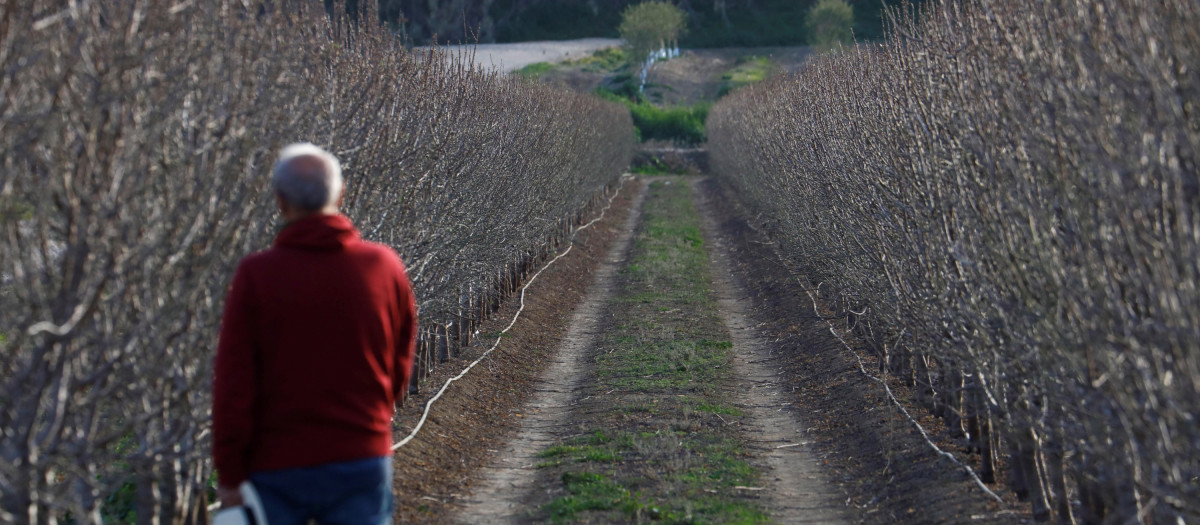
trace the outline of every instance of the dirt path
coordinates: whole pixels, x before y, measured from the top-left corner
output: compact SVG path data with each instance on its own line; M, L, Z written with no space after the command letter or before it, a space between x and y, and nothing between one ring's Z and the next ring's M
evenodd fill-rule
M538 453L558 440L566 426L587 371L584 358L596 340L602 312L611 298L617 271L624 261L635 227L638 222L646 187L642 185L642 190L634 200L621 234L613 244L607 256L595 273L585 300L576 310L571 320L565 340L553 355L552 361L537 383L535 398L527 405L522 426L519 432L483 471L477 487L463 503L461 511L455 520L460 523L512 523L520 521L528 515L521 501L533 487Z
M607 319L610 309L640 308L628 302L630 289L615 297L619 271L633 263L626 259L635 232L658 227L640 224L645 190L636 197L622 233L594 276L585 300L573 314L567 335L538 383L533 400L524 408L521 428L481 472L470 495L462 500L454 521L461 523L515 523L541 520L551 516L597 523L647 518L674 520L682 496L689 517L693 502L701 515L722 516L739 522L838 523L845 519L840 490L828 482L811 450L812 442L785 395L785 381L771 365L770 348L747 319L743 294L732 277L726 247L720 239L708 206L691 183L675 178L688 186L688 194L700 211L697 237L703 236L700 265L704 289L716 300L712 319L652 304L648 307L663 314L634 313L663 330L657 321L681 316L678 321L706 324L700 345L723 344L705 337L729 336L732 372L713 376L720 388L676 386L663 390L648 384L670 375L637 376L638 386L619 387L604 375L624 365L611 348L615 339L643 337L613 329L623 314ZM666 480L698 474L709 481L680 485ZM566 515L553 514L555 506L579 507ZM598 488L609 495L592 500ZM726 458L712 464L712 456ZM687 340L686 329L677 335Z
M753 217L717 179L654 178L633 181L615 203L609 218L583 233L573 255L549 269L529 296L526 312L492 357L461 383L429 421L427 432L397 454L398 523L549 522L623 523L636 521L736 523L854 521L864 523L1021 523L1028 518L1027 504L998 505L981 495L957 468L930 452L922 437L881 398L877 387L866 380L795 282L796 274L773 251L773 241L747 223ZM958 447L930 417L923 422L945 450ZM897 382L892 388L911 404L913 395ZM514 307L508 304L497 314L507 322ZM404 420L413 418L421 403L412 403Z
M748 296L746 316L774 354L770 366L779 368L787 386L785 395L808 424L805 430L813 443L811 449L831 482L840 486L847 510L856 522L879 524L902 523L1024 523L1029 518L1028 505L1017 503L1011 493L1003 493L1010 500L1000 506L980 492L958 467L932 452L916 429L894 407L879 387L860 373L854 357L832 333L823 313L814 310L813 303L797 281L804 278L802 272L788 263L802 265L804 261L787 261L777 254L775 242L754 225L769 219L744 208L736 194L717 177L699 182L707 214L713 215L738 288ZM925 414L921 423L944 450L961 451L964 444L955 441L934 417ZM915 415L924 412L911 388L896 378L890 386ZM864 355L868 354L857 339L846 337ZM868 357L867 369L879 366Z
M709 252L713 284L721 314L733 340L733 352L737 381L736 393L739 407L746 411L749 417L743 423L742 431L748 435L752 452L763 464L765 493L771 518L778 523L836 523L844 521L844 505L839 502L841 491L828 482L813 451L813 439L808 434L785 388L786 379L781 374L770 347L747 317L748 298L732 274L728 244L719 234L707 195L692 188L702 218L701 223Z
M585 219L602 218L590 228L576 232L570 253L545 269L524 299L524 309L515 324L488 358L450 388L434 407L421 433L395 454L396 523L437 524L450 523L461 502L475 488L478 472L492 462L523 423L526 404L534 397L534 390L552 354L566 336L573 312L584 301L591 276L607 257L614 242L626 229L626 219L643 182L631 179L620 186L604 216L595 208ZM419 383L421 390L398 409L395 440L407 436L421 415L431 394L484 352L496 341L490 337L476 337L472 344L434 369L430 378ZM511 299L479 327L481 334L497 334L512 321L521 303Z

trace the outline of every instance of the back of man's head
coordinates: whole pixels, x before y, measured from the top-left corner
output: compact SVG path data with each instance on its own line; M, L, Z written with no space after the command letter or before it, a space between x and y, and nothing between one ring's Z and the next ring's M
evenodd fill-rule
M272 172L272 185L276 194L293 206L307 212L316 212L327 209L335 209L343 188L343 182L340 163L333 155L321 148L310 143L297 143L286 146L281 152Z

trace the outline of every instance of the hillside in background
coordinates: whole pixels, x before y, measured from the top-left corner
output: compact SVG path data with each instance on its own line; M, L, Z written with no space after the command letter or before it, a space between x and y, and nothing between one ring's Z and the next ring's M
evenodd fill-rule
M380 17L415 45L429 44L435 40L444 43L478 42L483 43L573 39L595 37L616 37L620 14L624 8L642 0L379 0ZM788 46L808 43L802 19L817 0L680 0L675 3L689 14L689 29L681 44L690 48L745 46ZM861 40L881 39L884 34L885 18L883 6L900 6L904 0L848 0L855 12L855 35ZM365 0L347 0L347 9L357 13ZM925 0L910 0L910 4L920 4Z

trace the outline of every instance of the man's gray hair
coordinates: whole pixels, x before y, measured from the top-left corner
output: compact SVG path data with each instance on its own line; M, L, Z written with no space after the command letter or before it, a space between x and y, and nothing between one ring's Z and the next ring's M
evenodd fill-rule
M306 211L315 212L335 204L342 191L343 183L340 163L331 153L311 143L294 143L283 148L272 170L272 184L274 191L290 204ZM318 161L322 168L314 169L306 163L293 162L302 158L311 158Z

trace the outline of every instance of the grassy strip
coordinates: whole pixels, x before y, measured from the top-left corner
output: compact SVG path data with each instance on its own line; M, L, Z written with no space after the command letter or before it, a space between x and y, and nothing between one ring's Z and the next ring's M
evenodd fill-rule
M513 72L516 75L532 79L536 79L549 72L559 70L574 68L584 72L595 72L608 73L615 72L625 67L627 63L623 49L617 47L596 50L592 55L573 60L566 60L558 63L542 62L533 63Z
M746 56L738 59L735 66L722 75L722 81L718 96L721 97L738 88L765 81L772 73L776 66L769 58L761 56Z
M556 64L548 62L535 62L527 65L513 72L514 75L530 79L536 79L546 73L554 70L558 68Z
M635 239L633 260L623 271L624 282L613 303L614 323L604 336L597 356L593 401L585 406L588 422L581 435L542 451L540 467L562 482L556 498L540 506L541 517L556 522L654 520L670 523L761 523L768 518L743 487L758 483L758 471L750 464L734 423L744 414L727 401L732 346L713 299L705 249L687 185L678 179L653 183L645 205L644 226Z

